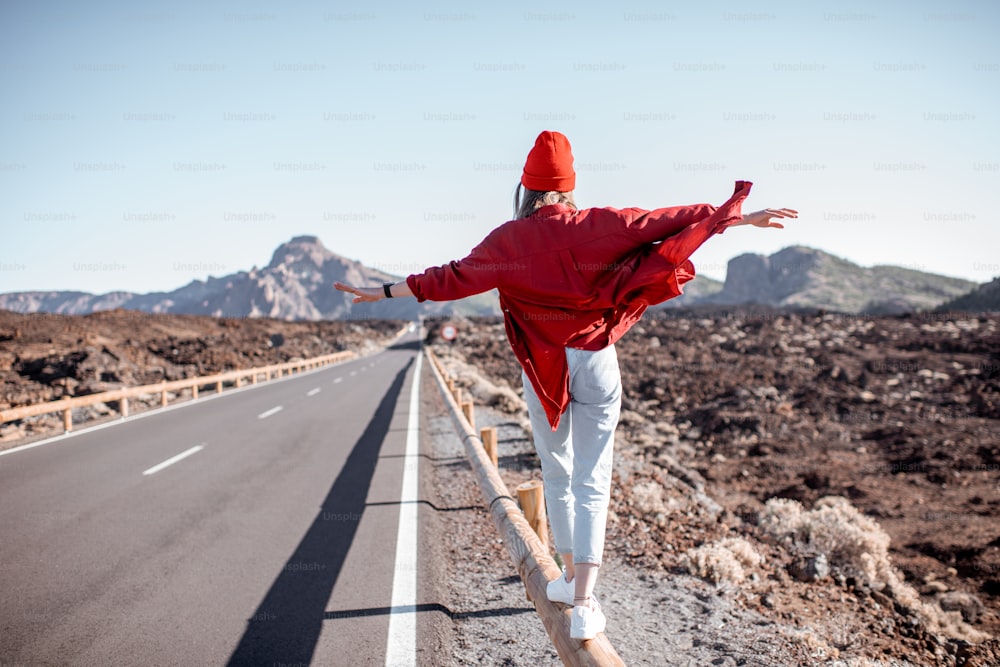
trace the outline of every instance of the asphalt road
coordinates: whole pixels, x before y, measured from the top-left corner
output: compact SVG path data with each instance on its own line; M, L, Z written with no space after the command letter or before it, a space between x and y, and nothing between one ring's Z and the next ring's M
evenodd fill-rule
M0 457L0 665L47 664L94 665L385 665L410 396L418 345L414 333L379 354L194 403Z

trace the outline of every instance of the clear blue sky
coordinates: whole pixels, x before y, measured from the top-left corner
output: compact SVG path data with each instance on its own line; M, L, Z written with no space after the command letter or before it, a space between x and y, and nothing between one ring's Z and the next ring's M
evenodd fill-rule
M699 272L722 279L727 260L743 252L770 253L794 243L817 247L865 265L894 264L985 282L1000 273L1000 226L988 198L1000 190L1000 6L997 2L671 3L505 2L501 3L165 2L161 3L6 0L0 7L0 290L168 291L192 280L267 264L274 247L298 234L315 234L334 252L403 275L462 256L510 214L510 199L528 150L541 129L559 129L572 140L577 164L577 202L582 206L647 207L726 200L737 178L755 181L748 207L788 206L802 215L785 230L736 229L712 240L694 256Z

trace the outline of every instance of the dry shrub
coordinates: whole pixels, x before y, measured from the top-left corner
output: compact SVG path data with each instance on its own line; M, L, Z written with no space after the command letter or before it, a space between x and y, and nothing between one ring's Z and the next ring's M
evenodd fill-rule
M668 508L665 502L665 492L663 486L655 481L651 480L634 484L631 490L631 503L640 513L648 515L654 515L667 512Z
M857 578L876 590L884 588L887 572L891 569L888 560L889 537L876 522L858 512L846 498L831 496L819 499L812 511L805 511L800 503L794 500L778 498L768 500L759 525L768 535L793 547L793 551L825 554L831 568L845 576Z
M917 593L892 566L888 552L890 541L888 534L873 520L861 514L845 497L829 496L818 500L813 510L805 511L801 504L795 500L777 498L767 501L759 524L766 534L782 543L794 553L824 553L832 571L846 577L853 577L874 590L884 591L923 620L930 631L950 637L975 642L989 637L964 622L959 611L945 612L937 605L924 603Z
M685 553L682 559L682 564L690 573L717 583L727 582L738 586L745 580L747 569L753 568L763 563L763 558L748 541L739 537L731 537L709 544L704 544Z
M680 509L683 503L676 498L669 496L663 484L654 480L647 480L637 483L629 489L627 495L629 502L639 514L647 520L662 528L666 526L671 513Z
M785 628L785 631L790 639L804 649L813 660L824 659L823 665L829 665L825 660L839 657L839 649L830 646L824 638L816 635L815 631L811 628L799 628ZM810 664L820 664L817 661Z

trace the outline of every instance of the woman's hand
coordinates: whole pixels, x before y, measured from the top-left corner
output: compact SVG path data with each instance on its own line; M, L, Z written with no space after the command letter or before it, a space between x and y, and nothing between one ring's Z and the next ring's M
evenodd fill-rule
M736 225L750 225L763 228L785 228L781 223L773 221L772 218L798 218L798 213L796 210L785 208L779 209L766 209L743 215L742 221Z
M335 281L334 287L338 290L354 294L356 298L353 299L353 303L372 302L376 302L386 298L382 287L373 288L363 287L356 287Z

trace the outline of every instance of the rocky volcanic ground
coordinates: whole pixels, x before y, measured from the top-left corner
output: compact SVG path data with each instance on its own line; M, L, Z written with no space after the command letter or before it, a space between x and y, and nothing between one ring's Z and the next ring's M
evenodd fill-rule
M617 345L626 390L617 446L608 545L609 561L634 569L649 584L626 602L608 600L609 609L630 605L639 619L675 608L677 589L671 582L690 573L706 579L728 603L772 625L765 635L791 637L786 653L795 664L859 667L882 665L1000 666L1000 569L1000 316L921 315L877 318L816 313L663 311L649 314ZM293 322L154 315L115 311L80 317L0 313L0 408L129 386L316 356L344 349L371 351L398 332L401 321ZM498 319L458 321L459 337L453 345L431 338L443 361L478 402L509 418L507 429L526 428L517 367ZM56 415L0 426L0 446L61 428ZM500 454L509 483L537 475L537 461L527 444L523 452ZM741 620L718 637L752 637L766 631ZM707 641L693 626L692 642Z
M1000 665L1000 578L1000 316L923 315L883 317L761 311L739 313L662 311L649 314L617 345L625 390L616 456L616 475L607 549L646 572L693 573L717 583L719 593L769 619L807 630L816 664ZM499 320L458 321L459 338L451 345L431 335L436 351L476 400L508 412L524 425L518 369ZM537 459L527 455L520 465L537 469Z
M309 358L349 349L361 353L374 350L398 332L405 322L388 320L301 322L260 319L219 319L201 316L157 315L118 310L77 317L48 314L20 314L0 310L0 409L90 394L122 387L135 386ZM31 436L62 430L62 422L58 413L0 425L0 447ZM74 411L74 422L103 417L111 411L100 405ZM150 405L159 405L157 395L146 398Z

